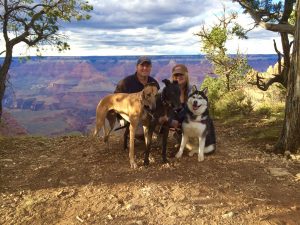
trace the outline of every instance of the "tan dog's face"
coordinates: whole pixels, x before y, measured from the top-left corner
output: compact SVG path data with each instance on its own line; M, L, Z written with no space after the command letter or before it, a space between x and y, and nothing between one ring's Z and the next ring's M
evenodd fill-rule
M146 85L144 89L143 88L142 100L144 105L149 107L151 109L149 110L154 110L156 107L156 96L158 92L158 88L154 85Z

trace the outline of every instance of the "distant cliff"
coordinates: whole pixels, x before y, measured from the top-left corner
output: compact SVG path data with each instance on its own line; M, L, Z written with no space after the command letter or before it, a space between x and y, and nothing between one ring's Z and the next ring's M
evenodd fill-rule
M0 136L14 136L27 135L28 133L28 131L23 127L20 124L10 113L6 112L4 112L2 116L3 116L0 125Z

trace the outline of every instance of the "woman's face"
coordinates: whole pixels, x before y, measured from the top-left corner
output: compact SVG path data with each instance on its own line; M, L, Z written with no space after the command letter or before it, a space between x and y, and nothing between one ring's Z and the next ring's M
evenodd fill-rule
M186 76L183 74L178 73L173 75L173 80L177 80L178 84L181 86L186 84L187 82Z

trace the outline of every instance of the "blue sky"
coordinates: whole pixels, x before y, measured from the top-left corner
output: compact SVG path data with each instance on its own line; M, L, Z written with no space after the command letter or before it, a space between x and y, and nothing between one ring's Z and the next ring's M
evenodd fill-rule
M185 54L201 54L199 38L194 34L199 31L202 24L213 25L216 21L216 15L221 15L223 8L222 4L226 5L226 10L230 11L234 10L240 12L239 21L243 26L248 27L252 25L253 21L249 16L242 14L242 10L237 3L234 3L230 0L126 0L91 0L89 1L94 7L91 20L83 22L74 22L70 24L63 24L61 31L69 37L68 41L72 49L61 54L49 47L42 55L86 56L109 55L162 55ZM258 28L250 32L248 40L233 40L228 43L227 47L230 53L235 53L238 47L241 52L248 54L276 54L273 48L273 39L276 39L279 47L279 34ZM26 54L34 56L35 52L28 50L25 46L19 45L14 50L14 55L18 56Z

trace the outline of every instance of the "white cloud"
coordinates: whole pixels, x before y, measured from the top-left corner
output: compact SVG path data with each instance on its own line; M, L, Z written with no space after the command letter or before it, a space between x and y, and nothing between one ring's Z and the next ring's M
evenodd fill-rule
M69 37L69 42L72 50L59 54L53 48L49 48L43 55L142 55L147 54L151 55L160 54L200 54L200 45L198 37L193 34L200 30L200 25L204 23L212 25L216 20L216 15L221 15L223 9L222 3L226 6L227 11L233 10L242 12L238 4L234 3L230 0L204 0L202 1L194 0L125 0L121 1L117 0L93 0L89 2L94 6L91 20L82 22L74 22L70 24L63 24L62 32L66 33ZM258 28L251 32L248 40L234 40L229 42L227 46L231 53L235 53L238 46L242 52L250 54L265 54L274 53L272 39L278 38L277 34L273 32L269 32ZM25 46L19 45L14 49L14 55L17 56L24 53L34 55L35 51L28 51ZM248 26L253 22L251 18L245 14L240 16L240 21L244 26Z

